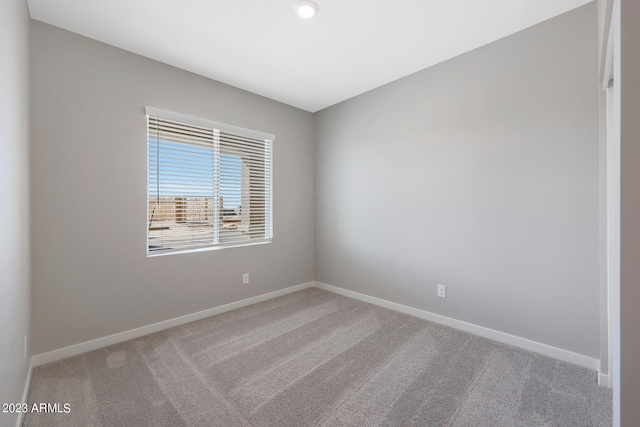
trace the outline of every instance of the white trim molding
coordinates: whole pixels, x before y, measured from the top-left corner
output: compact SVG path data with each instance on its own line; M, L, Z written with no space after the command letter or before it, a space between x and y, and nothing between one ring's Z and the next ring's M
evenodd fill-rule
M509 345L527 350L597 371L599 366L599 360L594 358L583 355L524 338L502 332L415 308L378 298L319 282L315 282L315 287L331 292L356 299L430 321L454 328Z
M303 284L292 286L287 288L238 301L190 314L145 326L103 337L44 353L32 356L32 366L39 366L91 351L167 329L251 305L301 290L309 288L314 286L314 282L308 282Z
M22 398L20 402L23 403L27 403L30 385L33 368L33 359L31 356L25 384L23 392ZM20 412L17 419L16 423L16 427L22 427L24 413Z
M598 384L603 387L612 388L611 386L611 382L610 375L601 373L602 372L598 372Z
M466 322L367 295L319 282L309 282L194 313L96 339L33 356L31 360L32 367L39 366L139 337L254 304L308 288L314 287L337 294L352 298L437 323L520 348L584 367L595 371L599 370L599 360L583 355L527 339ZM608 386L610 376L598 373L598 383L604 386ZM29 389L25 388L25 399Z

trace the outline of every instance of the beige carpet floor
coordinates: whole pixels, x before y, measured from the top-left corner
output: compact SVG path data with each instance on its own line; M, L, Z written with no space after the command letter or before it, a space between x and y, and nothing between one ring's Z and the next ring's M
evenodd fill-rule
M28 406L38 403L70 403L70 413L26 413L23 426L220 426L224 427L247 426L506 426L611 426L611 390L596 385L595 372L386 309L313 288L33 369Z

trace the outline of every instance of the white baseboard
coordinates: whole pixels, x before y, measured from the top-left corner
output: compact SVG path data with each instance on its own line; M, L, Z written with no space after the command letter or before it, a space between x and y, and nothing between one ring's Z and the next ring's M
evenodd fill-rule
M30 384L33 367L33 358L30 358L30 361L26 379L25 386L23 392L22 398L20 401L22 404L27 402ZM24 413L20 412L22 413L18 413L18 419L17 417L16 427L22 427L23 417Z
M315 287L383 307L454 328L503 343L547 356L597 371L599 364L599 360L583 355L527 339L466 322L396 303L334 286L319 282L315 282Z
M314 286L315 282L309 282L242 300L194 313L126 331L103 337L44 353L32 356L32 366L39 366L101 348L153 333L212 316L261 302Z
M276 291L183 316L85 342L33 356L31 360L31 366L35 367L104 347L191 322L264 301L311 287L315 287L427 320L530 351L536 352L551 357L597 371L599 366L599 360L583 355L527 339L466 322L374 297L319 282L310 282ZM598 373L598 380L600 385L608 386L610 381L609 376ZM24 391L28 393L29 378ZM30 368L29 379L31 374Z
M603 387L612 388L611 382L610 375L601 373L602 372L598 372L598 384Z

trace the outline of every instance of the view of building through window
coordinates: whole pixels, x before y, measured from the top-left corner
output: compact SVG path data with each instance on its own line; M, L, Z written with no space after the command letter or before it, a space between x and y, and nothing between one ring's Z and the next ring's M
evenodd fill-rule
M271 188L270 142L240 137L215 130L192 126L182 123L149 117L148 146L148 253L160 253L230 244L241 244L249 240L270 239L270 192Z

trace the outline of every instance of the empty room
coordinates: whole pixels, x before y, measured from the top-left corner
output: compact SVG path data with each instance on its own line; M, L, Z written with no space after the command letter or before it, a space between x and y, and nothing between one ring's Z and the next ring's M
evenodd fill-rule
M339 1L332 0L156 1L4 0L0 6L0 387L0 426L635 426L640 421L640 289L640 203L636 194L640 184L640 106L639 5L631 0Z

